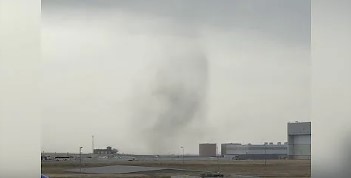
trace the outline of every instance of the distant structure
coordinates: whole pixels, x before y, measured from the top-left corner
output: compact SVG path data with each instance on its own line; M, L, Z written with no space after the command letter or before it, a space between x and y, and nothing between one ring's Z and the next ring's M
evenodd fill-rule
M92 153L94 153L94 134L92 137Z
M222 156L227 155L229 155L231 153L230 148L230 147L234 147L232 146L236 145L238 146L242 144L238 143L223 143L225 144L221 144L221 154Z
M283 159L287 158L287 144L281 144L281 141L274 145L271 141L268 145L267 141L266 143L261 145L249 144L243 145L239 143L229 143L221 144L221 155L226 158L233 159Z
M293 123L288 123L287 128L288 146L288 158L291 159L311 159L311 122L297 122Z
M95 154L104 155L115 154L119 151L116 149L111 149L113 148L109 146L105 149L94 149L93 153Z
M214 143L202 143L204 144L199 144L199 156L202 157L215 157L217 154L217 145Z

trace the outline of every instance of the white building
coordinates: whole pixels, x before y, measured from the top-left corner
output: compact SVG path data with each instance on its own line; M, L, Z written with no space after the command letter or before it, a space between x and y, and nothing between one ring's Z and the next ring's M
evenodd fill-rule
M288 123L288 155L289 159L311 159L311 122L297 122L293 123Z
M266 143L262 145L256 145L250 144L244 145L236 143L230 143L222 144L221 147L221 153L223 157L231 158L244 159L279 159L286 158L287 156L287 144L282 144L279 142L276 144L270 143Z

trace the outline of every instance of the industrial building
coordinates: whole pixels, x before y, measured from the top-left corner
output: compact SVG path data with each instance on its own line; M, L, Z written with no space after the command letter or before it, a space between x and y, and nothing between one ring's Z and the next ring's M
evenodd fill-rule
M204 144L199 144L199 156L202 157L215 157L217 154L217 145L214 143L202 143Z
M279 142L276 144L271 143L266 143L262 145L247 144L245 145L238 143L229 143L221 144L221 155L226 158L233 159L285 159L287 156L287 149L288 143L282 144Z
M111 149L113 148L109 146L105 149L94 149L93 152L94 154L107 155L112 154L116 154L118 152L117 149Z
M291 159L311 159L311 122L297 122L293 123L288 123L287 127L288 147L288 158Z

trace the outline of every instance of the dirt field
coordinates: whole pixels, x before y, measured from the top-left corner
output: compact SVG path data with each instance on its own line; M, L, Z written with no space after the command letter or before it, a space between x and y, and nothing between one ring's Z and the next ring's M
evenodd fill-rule
M42 173L47 175L51 178L69 178L88 177L103 178L126 177L170 177L173 175L187 175L198 176L204 172L221 172L227 177L236 177L233 175L241 175L261 177L311 177L311 165L310 161L302 160L267 160L267 164L265 166L264 160L246 161L248 160L222 161L192 161L186 160L183 165L182 161L123 161L104 163L82 163L83 167L95 167L113 165L127 165L151 167L157 167L181 169L186 171L160 171L146 172L134 174L81 174L77 174L65 172L66 169L79 168L79 162L42 162Z

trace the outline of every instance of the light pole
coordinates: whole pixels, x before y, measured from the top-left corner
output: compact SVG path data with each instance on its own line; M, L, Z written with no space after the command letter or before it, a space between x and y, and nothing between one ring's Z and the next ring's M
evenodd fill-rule
M267 157L266 152L266 144L264 145L265 155L265 167L266 165L266 161Z
M217 161L218 169L218 173L220 173L220 169L219 158L219 152L217 144L216 146L216 153Z
M182 149L182 162L184 165L184 147L183 146L179 147Z
M82 173L82 152L81 151L83 147L80 147L79 151L80 159L80 173Z

